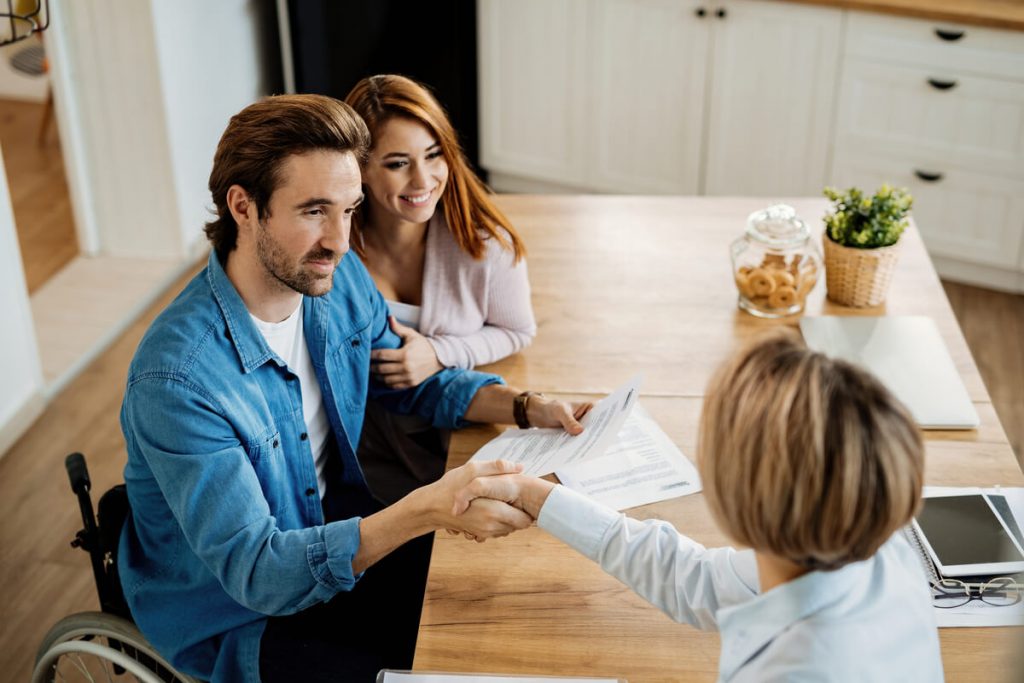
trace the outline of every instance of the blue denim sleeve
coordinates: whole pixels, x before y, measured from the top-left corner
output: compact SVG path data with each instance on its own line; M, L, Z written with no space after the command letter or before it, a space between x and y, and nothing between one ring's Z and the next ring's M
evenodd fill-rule
M402 390L391 389L371 378L369 385L369 397L380 402L391 411L404 414L418 414L431 422L435 427L449 429L460 428L468 424L463 416L474 396L481 387L492 384L504 384L504 380L497 375L453 368L445 368L414 387ZM387 303L378 291L373 298L372 349L394 349L401 347L401 339L389 328Z
M181 379L161 375L138 378L129 385L122 415L129 452L129 467L141 459L139 471L151 471L165 502L196 558L212 573L231 597L245 607L266 615L292 614L353 587L359 576L353 574L352 561L360 544L359 517L303 529L279 530L249 459L222 407L200 387ZM135 514L136 522L152 527L140 530L154 538L166 538L167 510L147 510ZM146 496L149 505L160 497Z

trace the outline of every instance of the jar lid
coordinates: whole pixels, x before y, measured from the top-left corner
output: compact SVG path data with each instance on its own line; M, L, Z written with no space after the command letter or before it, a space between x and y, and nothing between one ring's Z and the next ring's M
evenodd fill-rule
M750 214L747 220L746 234L751 238L768 246L778 248L794 247L805 243L810 237L810 230L806 223L797 216L795 209L791 206L784 204L776 204Z

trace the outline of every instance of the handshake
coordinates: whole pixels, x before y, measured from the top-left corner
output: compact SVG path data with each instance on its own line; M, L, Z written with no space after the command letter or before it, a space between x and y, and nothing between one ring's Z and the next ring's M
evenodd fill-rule
M555 484L546 480L521 474L522 465L497 460L485 462L471 462L447 472L441 479L419 490L430 497L428 508L432 516L432 526L436 529L445 529L452 534L462 533L467 539L482 542L489 538L501 537L532 525Z

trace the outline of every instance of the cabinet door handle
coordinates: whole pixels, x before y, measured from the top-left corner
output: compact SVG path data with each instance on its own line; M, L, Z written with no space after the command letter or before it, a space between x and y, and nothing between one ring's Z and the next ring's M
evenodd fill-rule
M725 8L718 8L715 13L717 18L722 19L726 17L727 13Z
M943 178L944 174L936 172L931 172L923 171L919 169L915 169L914 174L920 179L927 182L938 182Z
M945 41L952 42L958 41L965 35L965 31L960 30L960 31L947 30L936 28L935 31L936 36Z
M704 18L706 15L706 9L703 7L698 7L695 11L696 16L699 18Z
M949 90L955 87L957 84L957 80L943 80L932 78L928 78L927 81L932 87L938 90Z

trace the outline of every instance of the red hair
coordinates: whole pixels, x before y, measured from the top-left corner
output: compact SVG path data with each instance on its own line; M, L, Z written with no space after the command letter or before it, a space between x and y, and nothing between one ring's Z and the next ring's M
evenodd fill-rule
M469 167L454 130L443 108L426 88L413 80L399 75L378 75L363 79L352 88L345 100L365 121L374 137L383 124L392 118L401 117L415 121L425 126L438 142L449 169L446 189L442 197L442 205L449 229L460 248L476 259L483 258L486 236L494 237L503 248L513 251L516 262L525 256L525 246L505 216L492 200L492 193ZM361 211L353 221L353 248L363 257L361 234L363 216Z

